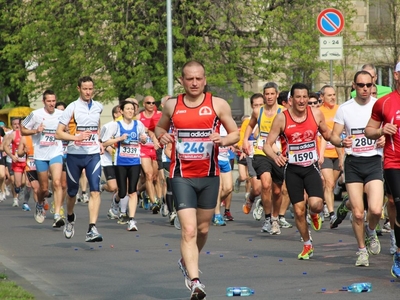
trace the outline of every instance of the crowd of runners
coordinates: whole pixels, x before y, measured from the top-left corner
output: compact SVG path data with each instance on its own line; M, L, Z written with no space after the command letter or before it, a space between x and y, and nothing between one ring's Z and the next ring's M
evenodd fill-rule
M0 122L2 156L0 162L0 201L4 201L7 195L12 194L14 207L20 207L25 211L33 211L36 222L41 223L51 214L54 228L62 228L65 238L70 239L74 236L77 217L74 212L74 205L80 201L88 204L89 218L86 242L101 242L103 238L96 226L103 191L109 193L111 204L106 217L126 226L127 231L137 231L141 224L135 215L138 208L167 217L169 222L181 231L181 259L177 262L185 278L186 287L191 291L191 299L206 299L205 287L199 279L199 254L206 242L210 225L223 226L234 219L230 208L233 191L238 192L242 182L245 186L245 198L242 209L244 214L251 214L258 221L263 219L261 231L271 235L281 235L281 230L294 226L284 218L289 207L304 245L297 259L306 260L312 257L314 251L310 229L320 230L322 222L329 222L331 229L336 229L350 212L357 248L355 266L369 266L369 255L378 255L381 250L378 236L383 229L389 232L391 242L390 253L394 255L391 272L394 277L400 277L400 213L400 189L397 183L400 174L400 137L398 133L400 122L400 63L395 67L396 91L376 84L376 71L373 65L365 65L354 76L352 98L338 106L335 88L326 84L318 93L310 92L308 87L301 83L294 84L289 91L281 91L275 82L266 82L261 93L255 93L250 97L251 115L243 117L240 130L233 119L228 102L205 91L207 82L204 65L192 60L183 66L180 82L186 93L173 97L164 97L158 108L152 95L144 97L141 109L136 99L128 98L112 109L113 121L100 125L100 116L103 110L102 104L92 99L94 91L94 80L90 77L81 77L78 82L79 98L68 105L57 101L55 92L47 89L43 94L43 108L35 110L23 120L17 118L12 120L10 129ZM343 200L335 213L334 207L335 187L345 189ZM234 156L237 161L238 177L233 181ZM381 229L379 222L384 210L387 219ZM28 202L32 195L34 206Z

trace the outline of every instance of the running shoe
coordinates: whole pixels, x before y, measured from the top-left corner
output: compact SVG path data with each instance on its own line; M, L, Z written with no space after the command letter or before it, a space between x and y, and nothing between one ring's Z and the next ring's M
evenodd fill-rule
M54 221L52 227L55 228L59 228L65 225L65 220L62 216L58 215L54 215Z
M74 226L76 218L76 216L74 213L74 220L71 222L67 221L63 231L64 235L67 239L71 239L74 235Z
M6 196L10 196L11 194L11 190L9 185L6 185L5 188L5 194Z
M44 197L47 198L51 198L53 194L52 190L49 189L46 196Z
M271 220L270 218L266 218L264 222L262 227L261 232L264 232L271 233Z
M369 253L373 255L376 255L380 253L381 247L380 242L376 233L376 231L374 234L370 236L366 233L365 241L366 247Z
M191 296L190 300L202 300L206 298L205 286L202 284L197 280L191 282Z
M310 214L311 220L311 225L312 229L314 229L316 231L320 230L322 226L322 222L321 217L319 214L312 214L311 216Z
M337 215L335 214L331 216L330 219L330 228L333 229L332 225L335 224L335 223L337 219Z
M312 245L303 245L303 249L301 253L298 255L298 259L301 260L306 260L310 259L313 255L313 250L314 250Z
M153 203L151 206L152 213L154 214L158 214L160 210L160 205L157 203Z
M327 218L330 216L328 208L326 204L324 204L323 211L323 215L326 219Z
M118 218L117 223L123 225L127 224L129 220L129 218L126 213L121 213Z
M356 266L364 266L368 267L369 265L369 255L367 251L359 251L356 253L358 256L355 265Z
M382 232L388 233L391 232L391 226L389 221L387 220L384 224L382 230Z
M291 223L290 225L290 223L286 221L285 217L280 217L279 220L279 226L282 228L291 228L293 227Z
M349 210L346 206L346 203L348 199L348 195L345 195L343 200L339 206L337 210L336 216L337 216L336 220L332 223L331 224L330 228L333 229L338 227L346 217Z
M169 211L167 206L164 202L161 206L160 212L161 210L161 214L163 217L167 217L169 213Z
M149 198L145 191L142 191L141 194L140 194L143 201L143 207L145 210L149 210L150 208L150 203Z
M253 203L253 202L250 201L249 197L246 197L245 202L242 207L243 213L248 214L250 213Z
M391 269L391 273L395 278L399 278L400 276L400 253L396 252L393 256L393 264Z
M260 221L263 215L264 209L263 211L263 206L261 198L256 201L255 209L254 207L253 214L253 218L258 221Z
M36 207L35 211L34 216L35 221L39 223L39 224L43 223L45 218L43 206L37 204Z
M270 234L273 235L280 235L281 233L281 232L278 220L272 220L271 227L271 229Z
M240 189L240 187L241 181L240 183L239 179L238 177L235 181L234 186L234 191L235 193L239 193Z
M131 219L131 221L130 219L127 226L127 230L130 231L138 231L137 224L136 226L137 222L135 220Z
M27 203L23 203L22 208L23 211L31 211L31 210L28 204Z
M234 219L230 211L225 211L224 213L224 217L223 215L225 221L234 221Z
M18 198L14 198L13 201L12 207L19 207L19 202Z
M111 203L110 208L108 211L107 216L109 219L118 219L119 215L119 203L120 202L116 203L116 198L117 194L116 192L113 196Z
M115 210L112 206L108 211L107 216L108 219L118 219L119 217L119 210Z
M394 233L391 232L390 235L390 254L394 255L397 251L396 239Z
M218 226L226 226L226 223L223 218L219 213L218 215L214 215L212 221L213 225Z
M191 290L191 281L187 270L186 267L183 262L183 258L180 258L178 261L178 266L180 270L181 270L184 277L184 282L186 287L190 290Z
M82 200L81 198L82 202L82 203L87 204L89 202L89 198L87 194L86 193L82 193Z
M174 219L174 226L177 230L181 230L181 227L179 218L176 214L176 217Z
M86 237L85 242L99 242L103 241L103 237L102 236L98 231L96 227L97 226L93 226L90 231L86 233Z
M307 213L306 217L306 221L308 225L311 225L311 217L309 213Z
M169 215L169 219L170 225L174 225L174 221L176 217L176 212L170 212Z
M320 230L322 226L322 222L320 214L312 214L311 217L311 226L315 231L319 231Z
M4 193L0 191L0 202L3 202L6 198L5 193Z

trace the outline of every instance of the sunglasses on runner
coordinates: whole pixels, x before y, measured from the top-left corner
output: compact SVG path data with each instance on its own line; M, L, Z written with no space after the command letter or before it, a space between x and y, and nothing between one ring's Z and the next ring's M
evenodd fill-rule
M151 105L155 105L155 102L145 102L146 104Z
M373 83L356 83L357 86L361 88L364 88L366 85L368 89L369 88L372 87Z
M318 101L310 101L309 100L308 105L317 105L318 103Z

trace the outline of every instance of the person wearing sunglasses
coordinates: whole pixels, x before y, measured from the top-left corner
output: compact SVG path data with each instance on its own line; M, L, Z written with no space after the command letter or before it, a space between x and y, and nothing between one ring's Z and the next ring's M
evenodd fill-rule
M310 92L308 104L309 105L313 107L319 107L320 105L317 94L316 93Z
M239 142L239 132L235 121L232 116L231 109L227 101L203 90L207 84L204 65L196 61L189 61L183 66L180 81L184 89L185 93L167 101L163 109L162 116L156 128L155 132L162 146L172 142L170 174L175 206L181 227L181 250L182 258L178 260L178 265L184 275L186 287L191 291L190 299L202 300L206 298L205 285L199 280L199 254L206 243L211 220L217 203L220 181L219 177L220 169L217 162L219 146L229 146ZM227 132L226 136L220 137L220 125L223 125ZM172 124L173 132L168 132Z
M374 64L364 64L361 68L361 70L366 71L372 76L373 80L373 84L376 85L377 91L377 95L375 96L374 97L378 99L392 92L392 88L387 86L378 85L377 82L378 77L376 68ZM356 96L356 92L354 89L351 93L351 97L353 98Z
M154 132L156 125L160 119L162 114L161 112L156 109L154 96L146 96L143 101L144 109L138 116L138 118L144 125L146 127L147 141L141 148L141 162L146 193L142 193L142 199L144 203L144 208L152 210L153 214L157 214L160 210L160 205L159 200L162 196L161 187L158 177L158 167L157 156L160 155L160 161L161 159L162 149L158 141L155 136ZM157 193L155 192L157 187Z
M324 209L324 218L330 218L331 225L337 218L334 209L334 188L341 172L342 160L342 149L336 149L336 147L322 137L320 137L319 158L319 163L324 180L324 198L325 202ZM322 105L319 108L324 115L326 123L330 130L332 130L334 124L333 120L338 108L335 89L331 85L326 85L321 88Z
M351 208L353 216L352 226L358 245L357 259L355 265L358 266L369 266L369 254L375 255L380 253L381 247L375 229L380 219L382 211L384 189L383 191L382 149L384 142L384 138L381 138L377 141L370 139L365 136L365 128L370 118L373 107L377 99L371 96L371 89L373 85L373 79L370 73L366 71L359 71L354 75L353 87L356 92L356 97L347 101L339 107L334 119L334 125L331 138L331 143L337 147L343 147L346 154L344 162L344 173L346 188L349 195L348 203ZM368 206L367 222L364 224L364 193L366 193ZM346 138L340 137L344 129L346 133ZM338 209L338 214L342 213Z

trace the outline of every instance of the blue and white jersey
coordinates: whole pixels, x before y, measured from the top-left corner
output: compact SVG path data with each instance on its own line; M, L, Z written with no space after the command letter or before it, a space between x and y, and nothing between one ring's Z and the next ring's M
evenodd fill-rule
M129 124L123 124L122 125L123 121L118 121L118 131L117 136L121 136L127 133L127 137L125 140L118 142L118 146L116 150L115 163L116 166L125 166L138 165L141 163L140 158L140 145L139 138L141 133L144 134L144 126L142 132L139 131L138 121L134 120Z

